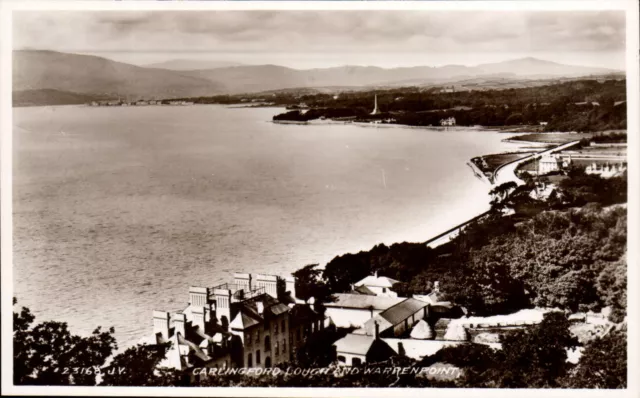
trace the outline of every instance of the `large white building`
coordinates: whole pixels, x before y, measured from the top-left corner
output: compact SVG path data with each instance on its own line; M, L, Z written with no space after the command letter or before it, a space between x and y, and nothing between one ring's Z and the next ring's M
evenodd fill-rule
M370 275L359 281L354 284L355 290L363 294L369 294L381 296L398 297L397 293L391 290L394 284L400 281L384 276L378 276L376 271L374 275Z
M450 117L445 119L440 120L440 125L443 126L455 126L456 124L456 120L454 117Z
M562 170L572 165L571 155L564 159L558 154L546 154L539 159L538 164L538 174L540 175Z

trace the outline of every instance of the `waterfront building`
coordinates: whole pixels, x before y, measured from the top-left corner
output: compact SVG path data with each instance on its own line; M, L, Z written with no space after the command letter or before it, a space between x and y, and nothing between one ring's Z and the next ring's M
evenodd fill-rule
M365 363L378 362L386 360L396 355L396 352L376 334L374 336L362 335L350 333L338 340L334 343L336 358L339 365L350 366L359 366Z
M354 287L361 288L359 293L366 294L373 294L383 296L394 297L398 297L397 293L391 290L394 284L399 282L397 280L383 276L378 277L377 271L372 275L368 276L354 284Z
M235 273L233 283L226 283L211 287L189 287L189 303L184 309L174 313L153 311L153 334L140 340L141 344L157 345L172 341L166 360L159 365L179 370L186 370L196 367L213 367L217 368L236 367L271 367L291 360L296 350L305 343L310 335L324 329L326 322L324 314L296 297L295 280L292 276L283 277L263 274Z
M407 298L401 302L383 311L369 320L364 324L364 328L367 335L373 335L377 328L380 335L390 337L397 337L402 335L413 327L418 321L428 318L429 314L429 304L423 301L412 298Z
M453 117L448 117L450 118L442 119L440 121L440 125L443 126L455 126L456 124L456 119Z
M324 303L325 310L325 314L337 328L361 328L370 319L392 306L405 300L405 298L383 296L352 293L341 293L333 295L332 301Z
M595 163L595 162L585 168L585 174L591 174L598 175L603 178L609 178L619 176L621 176L627 169L626 163L614 164L611 165L608 163L604 165L599 165Z
M568 156L563 159L560 154L546 154L538 160L538 167L537 174L541 175L566 169L573 165L573 161L571 155Z

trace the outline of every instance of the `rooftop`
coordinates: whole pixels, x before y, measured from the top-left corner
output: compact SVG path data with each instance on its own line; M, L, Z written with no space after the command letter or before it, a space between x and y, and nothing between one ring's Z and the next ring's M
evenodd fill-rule
M427 303L413 298L408 298L403 301L395 305L380 313L379 316L389 322L393 325L397 325L405 320L428 305Z
M359 309L370 309L382 311L399 303L406 299L403 298L365 295L361 294L339 293L333 295L335 301L323 304L328 308L337 307Z
M340 339L333 344L336 348L336 352L341 353L347 353L361 355L366 355L371 347L374 341L372 337L365 335L347 334L346 336Z
M391 278L389 278L384 276L370 275L361 280L355 284L356 287L361 286L371 286L378 287L391 288L394 284L400 282L396 280Z

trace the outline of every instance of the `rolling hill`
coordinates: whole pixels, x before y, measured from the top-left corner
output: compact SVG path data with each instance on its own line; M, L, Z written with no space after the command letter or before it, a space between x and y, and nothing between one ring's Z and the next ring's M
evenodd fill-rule
M64 100L77 101L73 96L84 95L103 97L122 97L131 99L178 98L261 92L287 89L343 87L354 89L370 87L404 86L431 86L473 79L488 79L509 84L509 80L569 78L583 76L624 73L616 70L566 65L533 58L528 58L475 66L449 65L438 67L419 66L388 69L370 66L347 66L301 70L275 65L250 65L228 66L194 70L177 70L161 69L156 66L171 68L188 68L211 64L180 60L144 67L117 62L100 57L39 50L21 50L13 52L13 90L22 92L21 97L38 97L38 102L45 101L49 98L57 104Z
M538 79L598 75L618 72L610 69L565 65L533 58L522 59L472 67L457 65L450 65L439 67L420 66L387 69L369 66L347 66L317 69L300 70L274 65L242 66L190 71L185 74L218 83L225 82L227 92L232 93L254 92L289 88L341 86L386 86L436 84L480 77L525 79L529 77Z
M179 71L181 71L211 69L226 67L242 66L243 64L235 62L217 61L198 60L182 59L177 59L173 60L169 60L164 62L143 65L148 68L155 68Z
M101 57L72 54L49 51L25 50L13 52L13 90L17 91L46 89L94 95L155 98L167 98L200 95L212 95L222 91L222 86L211 81L162 69L145 68L109 60Z

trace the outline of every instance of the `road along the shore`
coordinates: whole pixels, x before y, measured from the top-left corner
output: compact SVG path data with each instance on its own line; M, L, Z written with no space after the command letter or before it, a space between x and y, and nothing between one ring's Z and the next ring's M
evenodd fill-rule
M575 141L557 146L553 148L538 152L523 158L506 163L500 166L494 171L492 181L495 186L512 181L519 185L526 183L516 176L515 172L519 165L532 159L539 158L545 155L550 154L567 149L578 144L581 141ZM469 224L487 215L490 211L486 211L428 240L424 243L429 247L436 247L448 242L459 234L461 230Z
M576 145L581 141L573 141L568 143L564 144L539 152L529 155L529 156L506 163L498 167L494 172L492 178L494 185L498 185L512 181L522 186L525 182L518 178L515 173L516 169L522 164L533 159L542 157L542 156L564 150Z

